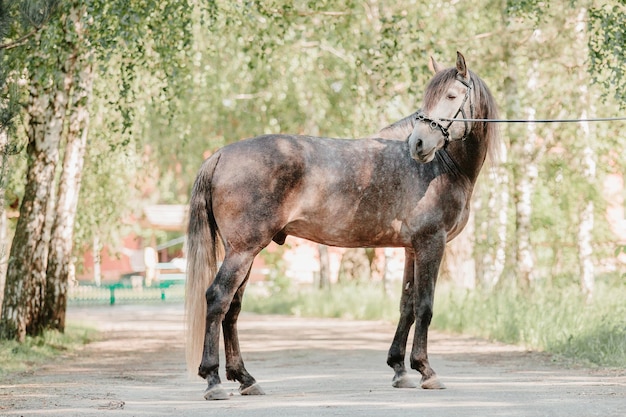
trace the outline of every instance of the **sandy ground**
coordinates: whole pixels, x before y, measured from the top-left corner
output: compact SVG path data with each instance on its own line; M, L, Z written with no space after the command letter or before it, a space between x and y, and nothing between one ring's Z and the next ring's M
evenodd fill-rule
M237 383L225 382L225 388L234 394L228 401L208 402L203 399L204 382L199 378L189 378L186 374L183 356L183 310L181 305L70 308L69 320L91 324L102 331L102 338L77 352L33 371L9 376L0 382L0 416L7 416L260 416L501 416L626 416L626 370L594 370L570 367L551 361L549 357L512 346L490 343L474 338L430 332L430 361L448 390L393 389L390 384L393 373L385 364L387 350L395 327L389 323L247 315L240 317L240 336L247 367L266 391L266 396L244 397L237 393Z

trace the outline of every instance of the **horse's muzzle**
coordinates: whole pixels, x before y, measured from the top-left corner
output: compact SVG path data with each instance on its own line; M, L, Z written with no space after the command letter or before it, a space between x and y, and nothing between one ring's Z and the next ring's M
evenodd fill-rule
M419 129L415 129L410 136L408 141L409 145L410 153L411 157L415 160L422 163L427 163L433 160L435 153L439 147L438 145L438 141L436 141L432 138L424 138L416 131Z

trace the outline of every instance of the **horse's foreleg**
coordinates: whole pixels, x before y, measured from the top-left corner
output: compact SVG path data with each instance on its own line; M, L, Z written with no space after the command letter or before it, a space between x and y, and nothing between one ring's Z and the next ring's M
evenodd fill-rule
M206 317L206 327L202 359L199 368L198 374L207 380L208 385L204 395L207 400L227 399L228 395L221 385L219 374L219 348L220 326L230 308L231 303L236 293L244 282L252 263L254 254L242 254L227 255L222 264L213 282L206 291L207 312Z
M415 299L414 303L415 315L415 332L410 360L412 368L420 372L422 376L421 387L427 389L442 389L446 387L438 380L435 372L430 366L427 353L427 335L433 312L433 304L435 285L445 246L445 239L435 236L422 245L420 252L416 252L415 265Z
M239 390L242 395L263 395L264 391L259 386L256 381L248 372L245 368L241 354L239 344L237 328L237 321L241 308L242 299L250 272L248 271L245 281L236 292L229 309L225 316L222 326L224 335L224 339L226 363L226 375L228 380L237 381L241 384Z
M405 365L406 348L409 331L415 320L414 307L414 256L412 251L406 250L405 255L405 263L402 292L400 304L400 316L397 328L391 345L388 353L387 364L393 368L395 374L392 382L392 386L398 388L414 388L418 386L407 376Z

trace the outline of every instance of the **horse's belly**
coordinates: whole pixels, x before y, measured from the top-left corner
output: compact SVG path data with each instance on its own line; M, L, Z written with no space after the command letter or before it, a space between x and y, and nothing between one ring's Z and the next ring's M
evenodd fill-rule
M325 224L321 224L299 221L294 221L285 227L284 232L288 235L294 236L330 246L347 247L405 247L410 245L410 239L403 237L401 230L401 222L397 221L384 228L378 227L372 227L365 222L362 224L354 224L347 226L334 221Z

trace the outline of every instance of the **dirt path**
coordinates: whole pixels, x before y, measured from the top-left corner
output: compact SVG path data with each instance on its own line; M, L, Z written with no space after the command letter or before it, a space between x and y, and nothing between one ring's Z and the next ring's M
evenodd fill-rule
M429 346L432 365L449 389L441 391L399 390L391 387L392 370L385 365L387 349L393 334L393 326L385 323L243 315L240 320L240 334L246 365L268 394L261 397L243 397L236 394L237 385L228 381L224 386L234 394L229 401L208 402L203 399L204 382L198 378L188 379L183 361L182 305L162 305L135 307L130 306L70 308L69 319L93 324L103 331L104 338L87 346L72 357L63 358L31 373L14 375L0 382L0 416L85 416L98 415L133 416L286 416L482 416L626 416L626 370L616 372L569 369L550 362L546 356L505 345L488 343L478 339L431 333Z

